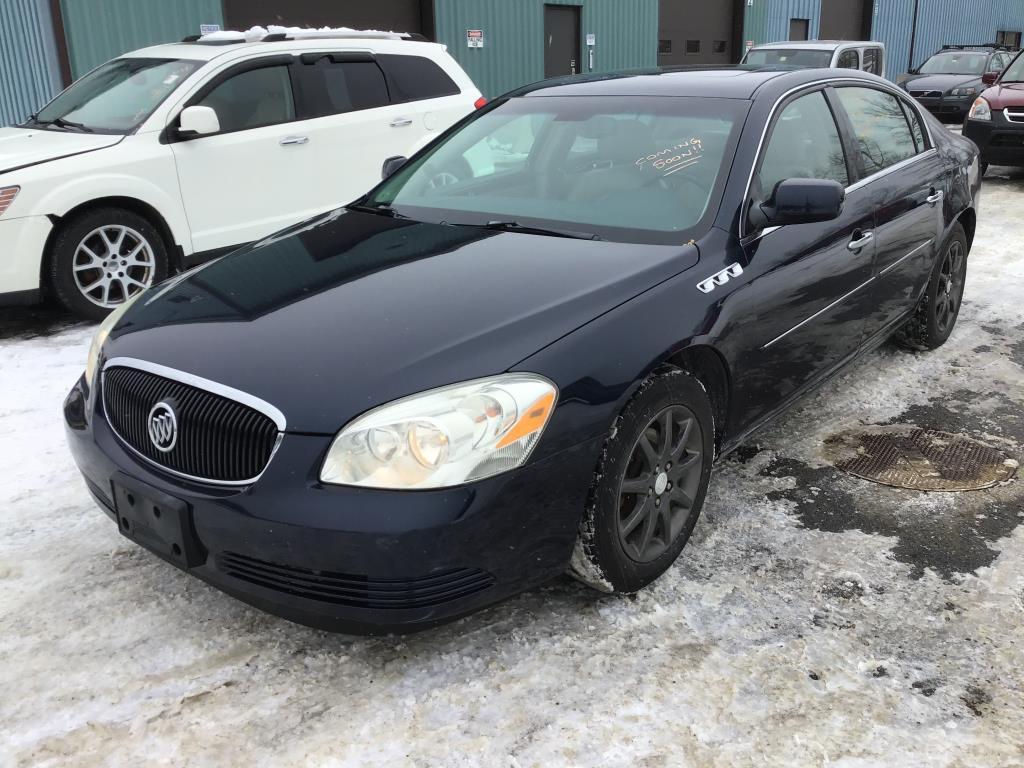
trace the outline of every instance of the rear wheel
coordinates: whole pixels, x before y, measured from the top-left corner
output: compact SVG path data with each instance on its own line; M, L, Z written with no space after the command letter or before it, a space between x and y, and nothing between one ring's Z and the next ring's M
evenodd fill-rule
M912 317L894 335L894 340L903 347L915 350L932 350L944 344L951 334L960 311L965 285L968 247L965 233L960 224L955 224L937 259L926 291Z
M84 317L99 320L126 301L167 276L168 266L167 247L158 230L145 218L131 211L119 208L103 208L85 212L67 221L57 233L49 256L50 284L59 300L70 310Z
M675 561L688 540L700 514L710 478L714 452L712 409L701 383L682 370L671 367L649 377L621 413L606 444L591 493L591 502L584 516L570 567L571 574L590 586L605 592L635 592L651 583Z

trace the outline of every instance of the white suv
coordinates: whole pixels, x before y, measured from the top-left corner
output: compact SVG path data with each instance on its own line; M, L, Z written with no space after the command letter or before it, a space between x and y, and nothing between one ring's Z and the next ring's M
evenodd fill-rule
M393 33L318 32L262 34L225 33L136 51L102 65L77 81L21 126L0 129L0 304L33 303L48 288L71 310L98 319L148 285L189 266L261 238L288 225L353 200L380 180L383 160L391 156L409 156L482 103L480 91L442 46Z

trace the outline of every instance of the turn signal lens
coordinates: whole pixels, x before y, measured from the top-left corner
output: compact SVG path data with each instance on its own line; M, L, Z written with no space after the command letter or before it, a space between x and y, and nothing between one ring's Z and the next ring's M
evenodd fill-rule
M982 97L978 97L974 102L971 107L968 114L968 119L983 120L992 120L991 108L987 100Z
M365 414L344 428L331 444L319 475L323 483L392 489L419 489L449 487L488 477L517 468L525 462L536 445L557 403L557 388L545 378L531 374L514 373L440 388L390 403Z
M3 215L13 202L20 190L20 186L11 186L13 187L0 188L0 215Z

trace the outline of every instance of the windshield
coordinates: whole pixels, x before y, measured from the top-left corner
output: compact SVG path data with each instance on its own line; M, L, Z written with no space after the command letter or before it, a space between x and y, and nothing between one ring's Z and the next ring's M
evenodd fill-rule
M964 52L958 51L940 53L932 56L920 67L919 72L923 74L949 74L980 75L984 73L988 54L981 52Z
M1024 82L1024 55L1018 55L1005 71L1001 78L1001 82L1005 83L1010 82Z
M204 62L199 61L140 58L123 58L108 62L78 80L30 119L27 125L35 125L64 130L119 134L133 131L191 74Z
M832 57L832 50L784 49L753 49L748 52L743 63L752 66L787 66L803 68L830 68Z
M533 97L510 99L483 113L383 182L362 204L367 207L391 206L392 212L422 221L482 226L513 222L522 227L557 229L623 242L666 243L686 242L683 234L702 221L723 181L723 159L732 157L736 134L749 104L745 101L713 98L653 97Z

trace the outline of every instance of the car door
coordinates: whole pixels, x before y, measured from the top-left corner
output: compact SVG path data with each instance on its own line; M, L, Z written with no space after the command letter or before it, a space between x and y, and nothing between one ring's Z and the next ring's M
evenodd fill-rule
M920 116L910 103L891 92L866 86L842 86L835 89L856 148L859 179L852 194L868 196L875 213L873 232L875 249L871 310L866 316L865 333L867 337L886 332L912 308L928 280L941 237L943 201L948 181L941 158L931 145Z
M471 97L462 93L458 85L438 63L426 57L401 54L378 54L377 60L385 74L392 102L401 105L417 122L417 149L428 139L452 125L472 110ZM405 152L398 152L394 154L408 154Z
M745 372L736 382L741 410L753 421L827 373L856 351L861 341L866 303L864 284L870 280L875 250L870 235L874 214L866 196L850 196L838 218L831 221L776 227L743 238L750 284L734 298L738 370ZM832 99L821 89L791 97L777 112L751 184L753 202L770 199L776 184L786 178L832 179L847 187L852 175L848 148L844 144L835 119Z
M291 75L292 55L260 57L217 74L185 103L214 108L221 126L218 133L184 139L176 138L173 123L169 131L183 203L190 227L194 252L205 252L251 242L312 214L308 186L317 175L318 161L313 147L309 145L299 118Z

